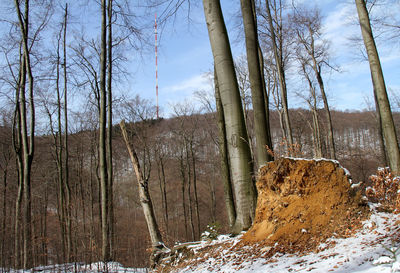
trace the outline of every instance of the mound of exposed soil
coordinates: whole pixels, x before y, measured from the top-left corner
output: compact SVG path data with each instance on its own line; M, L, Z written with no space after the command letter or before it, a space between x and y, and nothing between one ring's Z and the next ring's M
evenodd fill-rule
M333 235L344 236L357 226L361 219L366 215L367 209L361 200L360 195L353 191L346 171L335 161L321 160L304 160L281 158L264 166L260 171L259 178L257 183L258 197L255 220L253 225L243 237L243 241L249 243L259 242L272 245L276 243L282 246L287 246L291 251L311 249Z
M255 219L252 227L242 236L225 240L208 242L200 242L197 246L189 244L177 248L167 257L163 258L157 269L157 272L185 272L189 269L204 271L215 270L215 272L231 272L241 269L247 261L251 263L260 258L267 263L276 263L275 254L283 255L287 253L306 253L311 250L322 251L331 247L335 242L331 240L324 245L320 244L332 237L351 237L362 226L361 221L369 217L369 210L365 202L362 202L361 195L352 189L349 177L344 169L336 161L322 160L307 160L282 158L268 164L260 170L257 186L258 192L258 200ZM230 269L226 271L220 269L226 264L230 264ZM320 259L326 259L323 255ZM303 263L302 258L298 262Z

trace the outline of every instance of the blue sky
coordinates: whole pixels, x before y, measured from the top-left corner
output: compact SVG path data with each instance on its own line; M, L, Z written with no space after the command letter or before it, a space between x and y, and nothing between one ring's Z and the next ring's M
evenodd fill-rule
M189 25L186 19L178 18L173 28L169 27L164 30L159 48L158 64L159 78L159 100L162 111L166 114L170 113L172 104L187 101L194 102L193 91L211 89L209 80L203 74L211 70L213 61L205 21L201 4L192 8L191 17L192 21ZM331 51L332 61L340 66L340 72L333 72L325 75L325 81L327 86L329 101L332 108L343 110L361 110L367 108L366 100L372 101L372 87L368 63L361 60L360 49L350 43L348 39L352 34L361 35L358 25L351 23L356 17L356 11L353 1L334 1L326 0L317 2L322 10L324 17L324 35L331 43ZM144 60L136 66L130 86L133 93L155 101L155 59L154 54L145 55ZM387 86L395 90L400 90L399 64L400 54L399 49L380 41L378 46ZM234 28L234 13L239 7L231 1L222 1L222 6L230 37L232 43L237 35ZM293 96L295 86L289 83L289 107L296 107L302 106L301 102ZM233 42L234 58L245 53L244 42ZM288 81L295 82L294 76Z
M170 22L163 30L159 48L158 65L159 79L159 100L162 113L165 117L171 115L172 104L188 101L194 104L198 103L193 93L200 90L211 90L211 82L203 75L212 69L213 60L203 13L203 7L200 0L191 1L190 21L188 23L186 10L182 10L177 16L174 23ZM292 0L310 5L318 4L324 17L323 26L324 37L331 42L330 51L332 61L339 66L341 72L333 72L324 75L330 105L332 109L347 110L361 110L368 107L366 101L373 102L372 95L372 87L368 63L361 60L360 48L351 44L348 38L354 35L361 37L360 28L355 22L357 18L354 1L350 0L337 1L331 0L312 1L300 0ZM155 101L155 62L154 51L150 48L146 53L142 53L142 57L133 51L129 53L131 57L129 68L131 76L128 80L128 84L123 84L121 92L128 93L131 98L137 94L144 98ZM396 47L392 43L378 38L377 43L387 86L396 92L400 92L400 60L399 39ZM235 58L245 54L244 41L237 38L239 30L237 26L239 6L240 1L222 0L222 7ZM306 107L293 93L300 91L308 92L306 87L299 85L299 79L296 73L288 73L289 108ZM397 13L400 9L400 0L381 0L393 4L376 8L375 12ZM93 27L92 31L95 37L99 31L98 27L99 21L97 16L87 16L85 25ZM94 14L98 11L96 6L83 6L87 11L81 14ZM143 24L152 25L154 21L154 11L149 11L148 22ZM4 7L13 3L0 2L0 8L3 13L7 11ZM154 31L149 28L149 36L154 37ZM76 2L71 2L76 6L81 6Z

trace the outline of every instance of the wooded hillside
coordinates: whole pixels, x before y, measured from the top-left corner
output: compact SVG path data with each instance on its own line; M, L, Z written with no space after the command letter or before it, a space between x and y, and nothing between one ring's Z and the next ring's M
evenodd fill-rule
M170 119L150 120L128 124L128 132L135 146L143 168L150 177L149 184L157 219L167 244L197 240L208 224L216 223L222 233L228 231L220 169L216 123L214 114L179 116ZM72 260L90 262L99 260L101 253L99 178L97 174L97 139L98 130L85 130L70 135L71 226ZM37 149L32 168L32 216L34 259L34 264L64 263L65 259L63 255L62 234L59 216L59 197L57 165L54 150L54 140L52 136L36 136ZM114 197L115 225L115 246L113 254L115 260L128 266L139 267L148 266L148 249L150 245L147 229L138 197L136 182L127 151L122 139L119 127L114 127L113 148L115 182ZM367 182L369 175L376 172L376 168L381 165L379 159L379 144L374 113L370 112L348 112L332 111L338 160L351 172L354 182L361 181ZM0 166L2 181L0 185L1 239L2 267L13 266L14 255L14 238L15 199L17 195L17 175L15 167L15 157L11 143L11 128L1 127ZM311 130L307 123L311 114L308 110L291 110L294 140L297 145L295 156L309 158L313 157L313 150ZM271 129L276 156L284 156L286 151L283 144L278 114L271 111ZM400 123L400 114L395 113L396 124ZM253 131L250 124L249 132Z

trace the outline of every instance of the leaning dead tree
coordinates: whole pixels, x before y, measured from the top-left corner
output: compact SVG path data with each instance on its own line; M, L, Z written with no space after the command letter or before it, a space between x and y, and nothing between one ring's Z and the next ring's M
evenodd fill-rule
M149 177L145 175L141 168L139 160L135 148L131 144L129 140L128 135L126 128L125 122L121 120L120 126L122 133L135 173L138 185L139 195L140 202L143 210L149 233L152 245L152 254L150 259L152 267L156 264L161 254L167 249L165 246L159 229L154 211L153 204L151 199L148 185Z

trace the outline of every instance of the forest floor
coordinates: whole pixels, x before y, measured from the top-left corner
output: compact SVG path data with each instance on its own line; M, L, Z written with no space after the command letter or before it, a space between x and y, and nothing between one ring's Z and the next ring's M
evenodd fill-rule
M233 238L228 235L219 235L217 239L200 241L187 246L191 254L190 258L183 255L172 264L159 268L158 272L259 272L285 273L290 272L306 272L325 273L329 272L344 273L383 273L400 272L400 253L393 248L399 248L400 240L400 215L386 212L380 212L375 204L369 204L371 211L369 218L363 221L360 228L346 238L333 236L312 251L300 253L285 253L279 244L269 247L255 243L243 245L243 234ZM94 263L92 264L72 264L41 267L25 271L2 271L5 272L41 272L45 273L60 272L105 272L103 263ZM125 272L138 273L149 272L148 269L127 268L117 263L109 263L107 267L108 272L120 273Z
M352 182L349 174L337 161L327 160L311 160L288 158L281 158L261 168L257 182L258 198L255 218L252 226L247 232L236 237L220 236L217 240L190 245L172 255L158 268L159 272L317 272L393 272L400 269L400 261L396 261L397 257L397 250L390 247L400 247L400 215L389 213L380 206L368 203L366 199Z
M336 272L345 273L349 272L378 273L400 272L400 214L394 214L384 206L368 201L351 181L349 174L337 161L325 160L311 160L284 158L275 161L260 169L257 185L258 195L256 213L253 225L248 231L235 237L227 235L218 235L216 230L211 228L203 235L203 241L188 243L176 246L162 258L162 262L154 272L269 272L277 273L296 272ZM148 269L126 268L117 263L96 263L88 265L73 264L39 267L27 272L38 271L47 273L56 272L146 272Z
M220 235L215 241L204 241L199 244L189 247L193 254L190 259L180 260L177 264L163 268L159 268L159 272L272 272L276 273L293 272L340 272L379 273L400 272L400 254L398 250L400 242L400 215L396 214L376 211L376 205L370 204L372 212L368 220L363 221L359 229L345 238L333 236L317 246L314 250L295 253L288 253L278 244L271 247L256 243L243 245L243 235L232 238L226 235Z

